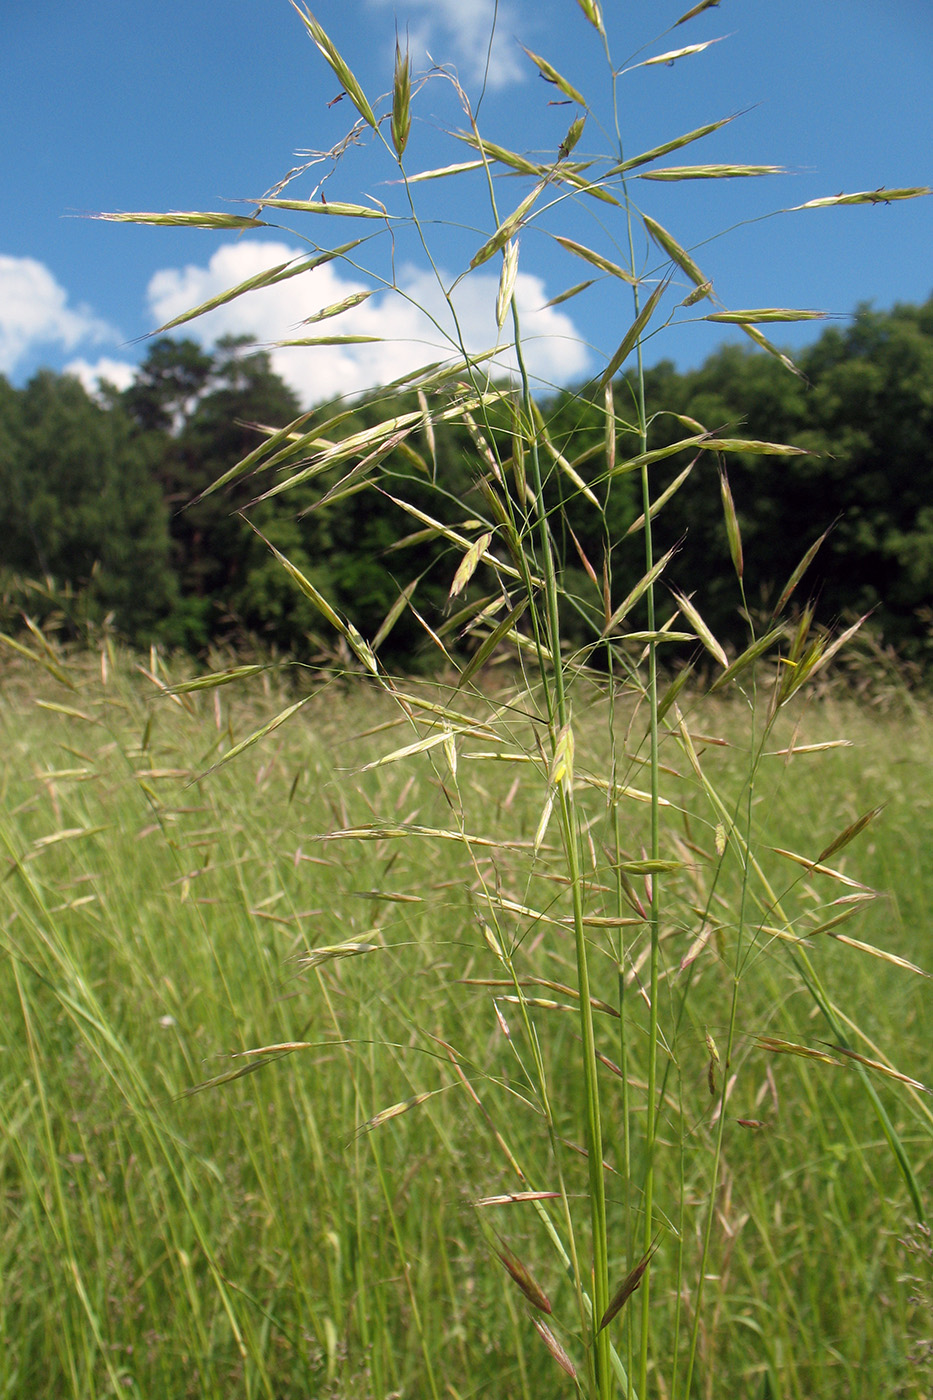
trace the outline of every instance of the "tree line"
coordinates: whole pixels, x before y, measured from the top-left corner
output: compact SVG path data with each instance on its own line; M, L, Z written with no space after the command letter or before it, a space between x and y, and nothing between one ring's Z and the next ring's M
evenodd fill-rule
M347 464L277 497L270 481L245 472L224 491L201 494L260 443L255 425L278 428L302 418L302 406L263 353L230 339L207 351L191 340L154 341L130 388L90 397L77 379L43 370L19 390L0 377L0 490L5 507L0 543L0 621L9 629L18 614L54 614L74 629L108 620L132 645L159 643L201 654L213 644L252 641L302 655L327 626L268 549L273 544L369 637L377 632L405 586L418 579L412 607L399 614L385 648L392 665L418 665L429 629L442 629L452 610L447 595L462 552L395 503L402 498L445 526L476 531L485 511L478 483L484 454L510 456L507 414L494 414L482 437L466 423L438 422L400 443L379 466L386 480L375 510L371 493L344 489L321 503ZM791 375L772 355L728 344L688 373L665 361L647 371L645 388L652 449L681 440L687 418L716 433L795 444L808 452L798 457L729 455L729 480L743 539L747 607L767 613L808 546L829 531L800 588L827 623L872 612L872 625L883 641L919 661L933 655L933 299L883 312L862 308L847 329L829 328L795 360L802 375ZM641 565L639 547L619 548L642 508L636 474L605 480L605 405L583 389L562 391L540 405L551 466L556 452L599 494L604 510L594 512L569 475L553 467L548 489L564 509L553 516L567 591L590 590L611 551L614 590L637 582ZM694 598L716 635L739 642L747 634L738 607L714 454L704 452L656 518L656 551L676 550L664 578ZM317 407L301 424L339 420L344 436L419 407L415 394L402 392ZM636 387L624 375L614 382L619 459L638 452L638 441L624 426ZM652 469L655 496L678 479L692 458L676 454ZM483 593L483 568L470 583L476 597Z

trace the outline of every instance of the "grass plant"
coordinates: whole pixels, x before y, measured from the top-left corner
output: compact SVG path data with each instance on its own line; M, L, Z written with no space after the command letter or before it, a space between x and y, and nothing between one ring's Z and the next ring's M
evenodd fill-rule
M620 72L597 0L567 9L605 50L612 117L604 155L576 157L595 112L545 58L529 57L578 110L554 156L538 161L486 139L456 79L468 159L454 171L411 172L404 163L414 98L408 57L397 52L392 94L372 103L309 10L298 15L398 182L398 209L290 198L284 185L256 201L256 214L107 215L139 222L247 230L287 212L409 236L439 269L419 207L420 182L482 174L490 213L463 274L498 261L497 345L471 355L459 333L454 288L440 279L449 356L389 387L418 393L418 407L342 440L339 411L275 430L212 490L251 471L260 496L321 482L321 508L350 490L390 499L446 544L452 621L424 629L443 669L435 687L389 673L378 651L403 608L417 608L417 580L369 640L284 555L272 552L332 631L335 656L302 694L278 697L263 667L221 666L186 681L151 660L148 700L111 657L90 701L59 698L72 673L41 638L32 653L58 689L36 717L56 739L21 732L15 683L8 740L26 769L8 778L7 1022L23 1028L9 1048L5 1168L14 1190L6 1337L17 1336L42 1287L45 1324L6 1349L7 1394L42 1381L70 1394L553 1396L619 1397L923 1395L925 1383L907 1354L924 1295L916 1288L931 1150L926 972L903 906L881 897L921 811L888 743L882 772L851 765L845 726L859 718L825 690L831 664L855 628L831 637L796 596L812 553L802 538L777 610L760 626L745 595L746 563L726 466L732 453L792 455L795 446L746 440L730 427L680 420L677 442L658 445L641 378L643 342L682 310L735 325L788 364L759 328L812 315L787 308L726 309L687 245L640 208L641 181L765 176L773 167L660 164L722 125L720 121L632 157L618 127ZM586 392L605 404L605 441L569 461L554 443L528 374L515 288L522 232L569 212L612 231L584 240L553 234L618 299L625 333ZM703 622L702 595L669 594L653 531L669 495L692 469L707 473L721 503L748 645L729 655ZM476 450L468 496L452 505L431 460L433 425L453 417L469 425ZM567 513L584 503L603 526L603 558L579 557ZM612 497L626 478L638 480L642 518L624 539L612 532ZM268 282L359 251L305 234L309 257ZM519 172L531 187L505 204L499 171ZM704 46L678 46L648 62L688 60ZM504 381L496 359L510 345L517 371ZM191 315L264 284L254 277ZM373 285L392 284L374 252ZM812 203L872 202L869 192ZM238 693L266 681L261 703Z
M462 842L407 838L328 842L313 837L364 826L376 809L402 828L439 827L448 802L428 762L361 769L383 756L396 702L371 688L335 682L308 699L303 718L196 786L189 780L287 706L268 676L171 700L117 656L102 679L87 660L61 661L77 692L19 662L4 672L4 997L3 1110L4 1393L338 1396L507 1394L556 1397L576 1388L547 1347L579 1364L576 1285L563 1257L561 1182L583 1252L586 1184L570 902L547 870L533 879L538 918L518 881L541 814L523 765L463 760L463 788L510 845L472 859ZM666 1011L655 1199L677 1207L653 1258L651 1383L690 1343L694 1275L702 1254L718 1125L725 1122L693 1393L925 1395L929 1256L907 1247L914 1212L905 1183L852 1068L765 1049L779 1039L828 1053L827 1036L781 940L771 940L744 979L724 1116L721 1063L711 1096L709 1035L724 1060L731 977L718 952L742 872L723 870L713 901L718 926L694 960L690 996L675 1032L679 967L696 934L688 909L710 895L701 861L672 878L661 987ZM931 894L928 711L884 715L885 755L877 755L878 718L847 699L822 698L774 735L804 750L769 761L759 787L763 845L784 848L815 812L831 831L874 803L887 805L856 863L843 853L839 873L888 894L865 904L855 936L895 957L930 964L919 930ZM896 1050L896 1069L931 1078L929 998L918 975L821 934L808 940L821 977L858 1019L867 1056ZM620 1061L613 928L590 923L610 1238L621 1232L642 1150L645 1020L632 1029L629 1084L611 1067ZM733 803L744 785L743 702L726 696L710 704L706 761ZM923 1182L930 1173L930 1138L923 1097L879 1074L883 1102ZM527 927L513 984L476 923L493 856L501 874L495 916L500 929ZM605 773L609 697L593 692L577 730L577 778ZM710 837L704 787L684 769L668 777L681 842ZM798 883L802 922L825 924L826 881L813 873ZM549 1342L536 1332L523 1269L550 1300ZM623 1282L632 1256L613 1243L614 1284ZM588 819L600 815L605 793L585 787ZM845 733L853 747L805 752ZM625 988L644 1007L642 969ZM547 1118L533 1087L537 1075L547 1084Z

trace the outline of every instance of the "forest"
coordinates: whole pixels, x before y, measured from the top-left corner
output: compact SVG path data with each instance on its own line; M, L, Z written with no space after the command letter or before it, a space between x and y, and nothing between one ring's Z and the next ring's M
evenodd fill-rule
M304 654L323 626L312 604L290 581L269 548L273 544L370 637L377 633L405 587L417 583L383 646L382 658L401 669L429 669L437 653L425 636L450 624L449 590L459 557L436 528L418 529L394 502L393 480L404 476L406 499L418 503L418 476L439 484L450 515L439 523L469 532L488 528L475 465L485 441L467 425L441 421L442 398L420 399L425 423L380 462L384 510L373 511L371 493L332 489L347 467L335 467L283 498L269 493L275 479L245 471L225 491L201 494L258 446L257 427L314 426L346 437L394 414L418 411L419 397L403 390L307 410L271 366L269 355L240 340L221 341L209 352L190 339L155 339L127 391L105 387L96 399L73 377L42 370L19 390L0 377L0 492L5 503L5 527L0 542L0 623L9 632L25 614L78 638L106 624L134 647L155 643L199 655L218 643ZM683 439L685 418L713 432L794 444L807 452L796 457L730 455L729 482L742 533L747 605L767 616L795 563L826 533L802 584L821 621L833 623L868 614L877 641L920 666L933 660L933 295L925 303L878 311L862 306L845 328L831 327L797 357L798 376L769 354L728 344L688 373L663 360L645 374L651 449ZM598 576L607 550L616 548L640 513L636 475L614 475L604 524L589 510L574 479L604 493L604 409L585 384L543 400L539 431L552 471L546 489L563 504L563 584L571 597L576 575ZM674 549L666 581L692 589L715 634L739 642L746 633L736 605L714 453L681 454L657 463L656 490L681 482L657 520L658 549ZM618 458L638 451L624 429L634 385L622 375L614 383ZM637 548L614 559L615 578L637 580L643 572ZM502 414L484 428L507 443L510 425ZM471 580L469 597L481 601L484 569ZM463 521L464 501L477 518Z

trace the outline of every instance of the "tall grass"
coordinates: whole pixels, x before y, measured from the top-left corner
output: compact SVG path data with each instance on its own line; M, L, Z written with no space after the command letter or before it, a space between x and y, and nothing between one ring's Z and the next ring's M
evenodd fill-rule
M449 544L450 608L482 576L486 595L461 614L468 660L425 623L446 671L429 693L384 668L378 649L413 590L368 641L284 555L273 553L333 630L368 712L362 745L340 735L295 761L320 702L314 693L284 702L248 730L225 728L219 699L212 741L170 768L203 776L190 803L164 804L150 729L113 750L150 818L162 874L137 889L175 890L172 936L140 931L138 893L101 901L97 871L87 907L59 888L102 819L78 773L47 779L62 820L9 838L15 904L8 944L25 1044L20 1072L39 1155L17 1164L37 1234L64 1264L54 1345L73 1393L141 1384L117 1345L113 1297L157 1311L168 1281L187 1320L182 1358L169 1358L173 1327L156 1328L153 1365L188 1369L190 1393L280 1395L332 1381L338 1394L696 1396L733 1388L764 1396L876 1394L880 1376L911 1391L908 1287L898 1275L898 1236L923 1219L931 1117L921 1073L878 988L920 1022L915 955L893 937L869 878L850 871L848 846L877 839L882 794L855 801L840 778L843 736L802 713L847 637L816 630L809 607L785 618L812 554L802 538L777 610L760 628L744 594L745 562L726 464L731 453L792 455L796 449L680 419L681 439L660 446L642 387L642 342L685 306L736 325L794 369L757 327L812 315L790 309L727 310L688 248L635 203L634 179L688 180L766 174L772 167L658 165L721 123L630 157L619 128L603 156L574 160L590 107L549 62L532 60L580 109L553 159L537 162L485 139L458 84L473 166L486 174L489 222L466 271L499 261L498 345L477 357L460 337L453 287L442 284L450 358L404 378L420 409L341 439L341 414L277 431L214 487L251 471L277 495L320 478L322 501L367 488ZM562 243L628 309L628 328L587 393L605 406L605 443L568 462L556 446L529 379L515 288L521 230L570 205L613 231ZM749 638L730 656L702 620L702 597L667 593L654 522L681 477L657 477L671 464L712 474ZM399 182L400 213L274 195L255 202L266 221L278 210L407 228L439 268L418 210L419 183L404 165L413 91L407 56L397 53L392 95L373 104L311 13L299 15ZM468 424L476 450L465 524L450 524L445 481L431 469L432 424L450 418ZM93 1137L98 1107L48 1092L66 1044L103 1068L104 1142ZM196 716L246 667L178 683L155 674L163 711ZM280 805L233 820L229 790L257 760ZM115 1285L86 1268L128 1217L134 1264ZM626 475L640 481L642 519L625 540L611 532L611 494ZM603 529L603 558L576 557L566 507L584 501ZM605 51L615 118L621 80L597 0L567 9ZM250 226L241 215L193 214L106 216L228 229ZM107 834L113 888L142 845ZM124 696L75 724L111 727L137 702ZM524 174L532 189L501 204L498 168ZM518 370L505 384L494 367L507 339ZM401 451L420 473L415 500L398 465ZM692 654L679 673L661 664L670 647ZM308 267L339 253L310 239ZM280 979L290 966L302 986L283 1001ZM167 942L184 949L179 970L165 969ZM311 1226L316 1244L306 1256L294 1237ZM221 1121L239 1134L218 1156ZM621 406L613 377L631 364ZM210 305L262 286L255 277ZM253 1262L253 1240L275 1237Z
M550 1331L578 1364L577 1287L558 1251L560 1197L528 1202L523 1193L564 1189L582 1253L581 1065L572 986L574 942L560 903L538 897L539 919L516 912L527 846L497 850L499 929L519 929L517 988L482 985L505 980L475 922L484 881L462 843L392 838L359 842L353 856L314 835L363 826L376 808L403 829L439 825L448 802L427 765L359 769L383 755L394 702L371 691L321 689L295 724L194 787L188 780L284 707L272 684L161 698L121 660L95 679L86 661L62 662L79 695L17 667L4 675L4 937L3 1168L7 1205L2 1243L4 1393L217 1395L564 1394L571 1384L535 1331L524 1294L493 1251L521 1262L551 1301ZM924 1395L927 1373L909 1357L928 1334L929 1257L905 1247L913 1212L905 1185L850 1066L769 1053L759 1036L826 1046L809 997L777 943L743 981L703 1318L697 1334L696 1394ZM768 842L783 847L816 810L832 828L877 800L888 806L857 867L866 885L899 891L866 907L857 935L895 955L926 962L916 931L930 895L927 726L898 713L885 717L885 759L877 758L877 718L825 698L799 718L798 745L848 733L854 746L772 760L760 786ZM653 1260L653 1380L690 1341L690 1271L700 1257L718 1124L706 1035L722 1050L731 978L716 946L741 887L736 869L720 876L717 929L693 963L691 995L675 1037L666 1025L655 1198L678 1212ZM817 935L810 952L874 1045L896 1047L898 1065L930 1079L929 999L915 975ZM600 1060L609 1229L622 1231L641 1145L645 1081L637 1064L627 1085ZM512 842L532 842L539 815L535 790L508 765L475 762L461 786ZM921 1181L930 1173L929 1127L916 1101L878 1080ZM578 774L605 772L608 697L594 693L577 729ZM702 784L684 770L669 789L682 839L700 847L708 803ZM678 965L694 935L672 913L662 939L664 1006L677 1008ZM611 930L594 926L592 996L611 1008L617 980ZM744 785L741 743L706 750L731 801ZM685 919L704 877L700 861L672 879L669 901ZM742 705L721 698L709 714L713 739L740 733ZM619 1020L599 1008L599 1054L618 1064ZM822 920L819 875L799 892L808 927ZM629 1053L643 1058L644 1015ZM557 890L545 867L530 888ZM599 787L590 788L589 818L600 815ZM547 1119L535 1085L547 1084Z

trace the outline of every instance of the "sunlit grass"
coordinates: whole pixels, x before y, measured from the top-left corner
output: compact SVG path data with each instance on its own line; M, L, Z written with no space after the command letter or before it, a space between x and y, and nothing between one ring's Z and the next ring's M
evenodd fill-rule
M432 756L358 772L403 742L386 699L364 684L329 685L270 740L200 782L191 780L282 706L264 684L170 699L120 663L105 678L74 662L75 694L26 667L6 673L3 687L4 797L2 1139L3 1394L230 1396L565 1395L570 1384L530 1326L529 1306L482 1236L472 1204L487 1197L555 1189L555 1140L544 1129L513 988L482 986L501 977L478 915L487 852L433 839L315 840L374 818L439 830L448 806ZM671 828L697 857L677 876L663 936L665 1022L678 1028L663 1048L657 1162L660 1200L679 1199L685 1273L678 1285L675 1249L660 1247L652 1265L657 1355L682 1347L692 1319L689 1274L705 1209L716 1104L708 1076L737 1076L729 1098L696 1385L699 1394L923 1396L925 1381L906 1353L930 1331L901 1243L913 1219L905 1186L852 1068L763 1051L760 1034L822 1048L829 1037L776 938L755 941L756 976L743 979L733 1064L711 1068L707 1036L720 1041L729 1000L728 915L685 972L678 969L696 931L690 908L734 908L735 873L711 886L716 834L704 797L686 773L667 792L682 809ZM862 811L886 803L882 817L834 862L839 872L883 893L839 931L929 968L933 951L924 918L932 893L929 729L908 713L876 714L829 697L794 716L784 737L799 745L847 736L854 747L764 760L756 791L763 853L812 832L810 855ZM537 923L515 915L515 960L544 1062L568 1195L586 1192L586 1163L579 1155L579 1059L571 995L573 948L561 886L548 878L547 847L529 884L522 849L496 848L497 894L506 928L510 902L546 915ZM928 982L822 934L808 948L821 979L901 1072L933 1079ZM495 840L533 842L540 811L520 765L465 757L459 779ZM482 1206L482 1217L542 1284L559 1319L572 1312L573 1292L527 1204ZM621 1082L602 1064L612 1275L628 1269ZM707 710L703 762L729 793L743 771L737 701ZM879 1091L922 1176L930 1171L928 1100L876 1075ZM576 734L582 805L599 800L606 727L596 692ZM589 927L594 997L612 1005L616 972L607 930ZM787 866L783 878L805 912L852 890ZM601 1052L614 1061L612 1016L598 1013ZM589 859L592 910L600 909L601 855ZM684 976L694 978L685 1016L673 1017ZM635 1102L643 1047L631 1045ZM310 969L301 958L345 945Z
M823 539L785 539L790 575L766 616L751 603L729 462L807 456L798 444L733 435L733 426L647 409L643 347L688 306L699 319L735 325L793 374L797 367L758 329L814 317L794 307L726 308L690 240L642 211L643 183L769 176L779 166L656 163L716 133L724 117L634 155L627 147L625 83L598 0L572 7L606 55L605 89L595 106L546 59L527 56L575 108L559 147L533 157L487 139L453 69L433 68L426 83L452 84L466 127L450 136L477 158L429 171L405 167L413 92L408 56L397 50L392 98L371 99L311 12L295 8L359 120L328 158L337 163L362 136L383 152L388 204L279 198L303 166L254 205L302 224L315 262L346 257L356 243L320 249L322 216L367 220L371 291L410 246L437 278L430 319L451 359L421 365L368 399L361 425L336 404L277 428L203 493L249 482L258 503L291 495L301 518L365 490L370 511L400 510L407 520L388 552L431 541L430 586L450 603L444 620L423 613L422 571L407 580L370 637L355 593L335 605L329 580L270 545L272 558L321 620L315 652L338 668L317 694L258 694L259 674L213 668L179 689L150 667L160 697L155 728L113 677L93 716L57 716L108 734L110 759L86 785L49 774L13 871L18 1012L28 1030L47 1006L59 1035L105 1069L110 1117L144 1130L150 1207L169 1182L177 1202L165 1251L142 1275L186 1303L183 1354L219 1387L282 1395L284 1382L351 1395L581 1394L590 1400L909 1393L925 1285L906 1280L901 1255L923 1261L923 1238L897 1243L923 1215L932 1138L922 952L857 858L906 848L925 808L896 809L898 715L887 713L882 776L842 741L858 710L833 701L826 678L861 624L821 631L802 587ZM603 428L587 445L567 440L531 380L516 288L533 228L596 274L553 299L561 304L600 280L620 335L580 394ZM70 1184L46 1092L37 1104L52 1188L43 1198L74 1280L61 1364L70 1378L103 1375L117 1387L104 1297L90 1295L67 1196ZM727 542L733 575L670 590L654 522L694 469ZM429 214L430 183L483 170L470 263L446 284L456 227ZM498 264L494 346L469 347L454 294L464 276ZM391 671L383 644L405 613L448 682L421 693ZM705 590L728 588L747 633L729 650L704 619ZM115 215L144 224L246 228L242 214ZM63 901L58 884L101 852L90 902ZM231 288L163 329L280 280L281 266ZM455 466L439 464L435 426L461 426L471 443ZM30 1031L28 1072L43 1089L59 1062ZM647 66L693 60L702 42L644 59ZM836 194L800 207L879 202L878 193ZM587 130L602 152L570 160ZM144 814L115 818L120 791ZM919 187L883 192L884 202L929 194ZM340 345L340 334L274 343ZM108 963L118 964L121 991L113 1008Z

